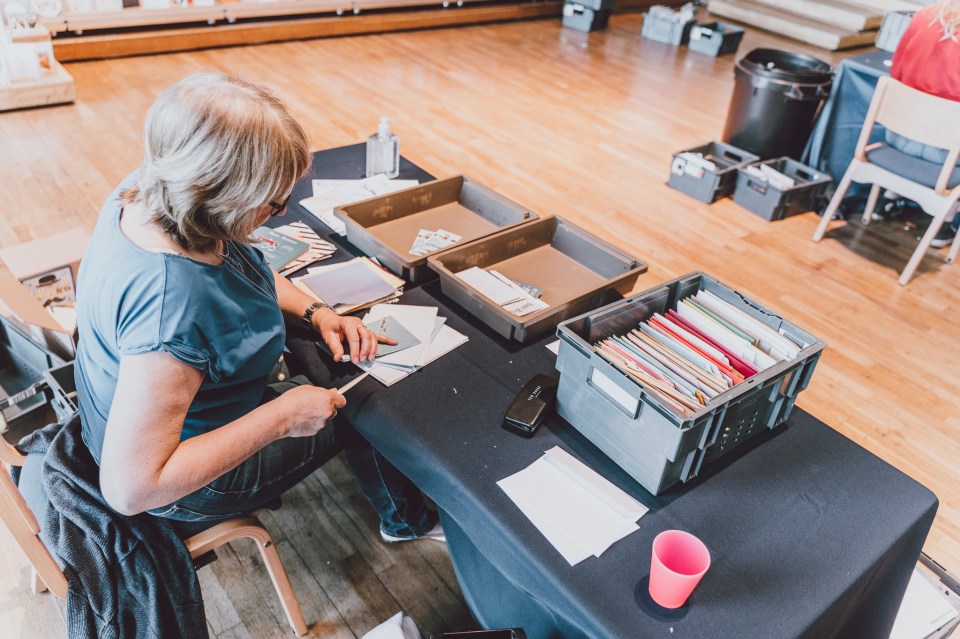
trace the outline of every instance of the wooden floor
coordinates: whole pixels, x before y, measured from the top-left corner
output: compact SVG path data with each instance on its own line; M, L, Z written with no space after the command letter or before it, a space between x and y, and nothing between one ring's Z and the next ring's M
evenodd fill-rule
M960 348L960 267L944 264L945 251L931 251L908 288L897 286L897 276L915 245L915 231L896 224L838 226L818 245L810 239L819 218L811 213L771 225L727 200L708 207L665 187L672 152L719 137L733 84L732 56L718 60L639 38L639 15L615 15L607 31L589 35L562 29L556 20L290 43L66 65L77 81L77 104L1 115L0 124L0 243L8 245L76 225L91 228L104 196L139 162L144 112L159 90L194 70L222 70L273 86L304 124L316 149L353 143L372 133L379 115L395 116L403 154L438 176L463 173L542 214L564 215L651 264L638 289L700 269L735 287L827 341L829 347L799 405L938 493L942 505L925 550L952 570L960 573L960 437ZM357 637L402 607L421 623L425 636L470 623L442 546L428 542L385 548L376 538L374 522L341 464L334 463L291 494L281 512L267 515L316 637ZM207 598L209 624L216 636L286 636L278 605L251 548L239 544L200 574ZM0 530L0 626L7 637L55 637L64 631L59 607L51 597L29 595L26 561ZM834 63L841 58L749 31L739 50L768 46L805 51Z

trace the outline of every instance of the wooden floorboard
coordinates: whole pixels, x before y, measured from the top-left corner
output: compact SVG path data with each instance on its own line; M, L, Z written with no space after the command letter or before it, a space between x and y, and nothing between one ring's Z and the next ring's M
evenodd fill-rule
M769 224L728 200L706 206L666 187L672 153L719 137L733 86L733 56L714 58L640 38L641 15L617 14L606 31L588 34L564 29L554 20L316 40L67 64L79 91L76 104L0 114L0 245L6 246L76 225L92 230L101 201L140 161L143 115L159 91L188 73L203 70L230 72L271 86L304 125L315 149L350 144L370 136L380 115L395 116L403 154L439 177L463 173L539 213L561 215L650 264L650 271L638 279L637 290L701 269L780 313L829 343L800 406L933 490L942 503L925 550L951 570L960 573L960 437L960 366L955 341L960 332L960 267L944 264L946 251L931 250L907 288L895 283L926 220L861 225L837 223L820 244L810 241L819 218L812 213ZM375 518L338 458L288 495L281 511L264 513L316 637L343 639L359 636L401 608L415 614L426 637L470 622L443 546L430 541L388 547L379 540ZM208 603L208 624L216 637L291 636L250 542L240 541L199 574ZM51 595L32 596L26 562L4 529L0 534L0 635L33 639L64 635L61 607ZM843 57L750 28L740 47L741 54L759 46L801 51L835 64Z

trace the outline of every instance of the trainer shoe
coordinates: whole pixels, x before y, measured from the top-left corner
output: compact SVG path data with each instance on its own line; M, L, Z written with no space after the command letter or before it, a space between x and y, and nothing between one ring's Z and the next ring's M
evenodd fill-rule
M934 248L943 248L951 245L954 240L957 231L953 229L949 223L944 223L939 230L937 234L931 242L930 246Z
M431 530L424 534L416 537L399 537L391 535L381 529L380 532L382 540L387 543L397 543L422 539L430 539L446 543L446 539L440 522L438 522Z

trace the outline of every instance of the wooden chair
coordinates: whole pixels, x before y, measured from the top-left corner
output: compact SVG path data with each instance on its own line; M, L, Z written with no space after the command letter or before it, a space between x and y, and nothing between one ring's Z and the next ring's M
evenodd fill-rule
M186 539L185 544L193 557L197 558L233 540L246 537L255 541L290 624L297 636L306 635L307 627L299 604L269 532L254 514L224 521ZM6 525L33 566L32 588L36 594L48 589L60 598L66 598L68 585L66 578L56 561L39 536L40 528L34 515L5 467L0 467L0 518ZM22 466L28 458L4 440L0 444L0 461L15 466Z
M960 170L956 167L960 150L960 103L928 94L909 87L889 77L881 77L873 97L852 160L825 212L813 237L814 242L821 239L852 182L873 184L861 221L868 225L882 188L891 190L918 203L933 219L899 279L899 284L905 285L910 279L948 215L956 206L960 193ZM947 149L947 158L942 166L905 154L882 141L867 145L875 124L880 124L892 131L923 144ZM960 248L960 233L951 246L947 261L953 264Z

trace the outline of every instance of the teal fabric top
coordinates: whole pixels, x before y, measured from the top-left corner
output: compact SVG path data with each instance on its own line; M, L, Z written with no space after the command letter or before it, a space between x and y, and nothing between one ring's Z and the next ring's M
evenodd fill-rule
M120 230L121 205L118 198L126 183L111 194L103 208L78 274L77 301L79 339L75 371L83 438L99 464L108 416L115 394L121 357L156 351L163 351L206 375L185 419L181 440L213 430L253 410L260 402L268 375L282 353L285 331L272 274L258 249L234 242L228 244L227 260L217 267L178 255L146 251L132 243Z

